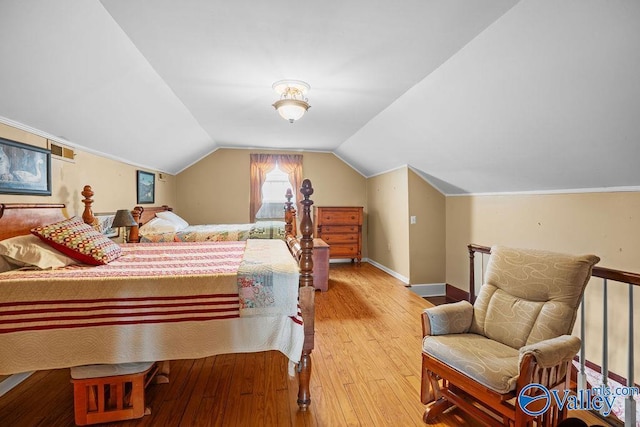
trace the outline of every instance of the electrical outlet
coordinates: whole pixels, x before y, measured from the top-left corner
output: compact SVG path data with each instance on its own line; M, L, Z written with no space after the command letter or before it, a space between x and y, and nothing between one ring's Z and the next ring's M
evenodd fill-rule
M416 224L417 222L417 217L415 216L410 216L410 224Z

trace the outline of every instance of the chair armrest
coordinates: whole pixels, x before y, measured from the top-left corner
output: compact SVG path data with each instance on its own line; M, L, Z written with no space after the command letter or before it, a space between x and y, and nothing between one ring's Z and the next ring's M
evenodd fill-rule
M422 316L423 320L423 336L432 335L442 335L468 332L473 318L473 306L467 301L463 301L441 305L431 308L425 309Z
M563 362L570 360L578 353L581 343L580 339L574 336L568 335L563 335L558 337L542 341L522 347L519 351L519 365L525 355L532 354L536 360L538 365L544 368L556 366Z

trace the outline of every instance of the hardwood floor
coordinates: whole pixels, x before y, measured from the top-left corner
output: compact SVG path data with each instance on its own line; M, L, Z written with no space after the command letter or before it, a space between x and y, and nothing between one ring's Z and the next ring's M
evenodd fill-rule
M312 354L311 407L307 412L299 412L296 402L298 382L287 375L287 360L278 352L223 355L194 360L171 361L170 384L152 384L147 390L147 404L153 412L142 419L108 424L112 426L387 426L423 426L422 417L424 409L419 397L420 382L421 346L420 311L431 304L405 288L402 283L367 263L360 266L349 264L331 264L328 292L316 292L316 347ZM37 372L21 384L0 398L0 426L74 426L72 386L68 369ZM441 417L433 426L480 426L476 422L455 409Z

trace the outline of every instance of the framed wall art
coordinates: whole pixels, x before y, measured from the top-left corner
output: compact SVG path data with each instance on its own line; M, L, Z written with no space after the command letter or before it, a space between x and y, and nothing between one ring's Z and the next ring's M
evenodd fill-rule
M155 202L155 174L149 172L138 170L137 173L137 204L151 204Z
M40 195L47 196L51 196L51 156L50 151L46 149L24 144L11 140L0 138L0 193L7 194Z

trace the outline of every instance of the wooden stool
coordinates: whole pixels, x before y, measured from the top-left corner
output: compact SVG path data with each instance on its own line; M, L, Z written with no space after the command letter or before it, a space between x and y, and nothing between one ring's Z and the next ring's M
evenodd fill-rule
M84 425L140 418L150 413L150 409L145 409L144 390L158 370L158 364L154 362L141 362L110 365L90 365L71 368L71 381L74 386L74 401L75 423L79 425Z

